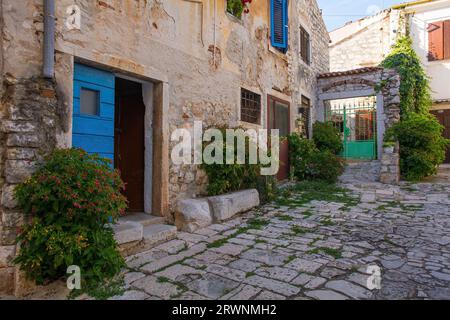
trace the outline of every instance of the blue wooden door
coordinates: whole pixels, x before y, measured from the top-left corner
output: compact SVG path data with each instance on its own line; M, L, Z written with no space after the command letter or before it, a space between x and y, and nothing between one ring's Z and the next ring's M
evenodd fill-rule
M115 102L115 77L112 73L93 68L80 64L76 64L74 74L74 90L73 113L73 138L72 145L77 148L81 148L90 153L96 153L114 162L114 124Z

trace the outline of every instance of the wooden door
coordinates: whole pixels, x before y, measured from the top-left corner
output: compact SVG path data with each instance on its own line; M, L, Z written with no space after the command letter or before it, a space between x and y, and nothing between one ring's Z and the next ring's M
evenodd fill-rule
M290 134L290 104L287 102L271 96L269 96L268 101L268 129L279 129L280 137L280 166L279 171L277 177L279 181L285 180L289 178L290 171L289 156L289 147L287 139L284 139Z
M114 111L115 77L112 73L80 64L75 64L74 74L73 95L73 117L72 146L76 148L80 148L91 154L98 154L103 157L111 160L111 166L114 159Z
M439 121L445 128L443 135L445 138L450 139L450 109L446 110L435 110L431 111L437 118ZM447 148L445 163L450 163L450 148Z
M115 158L115 167L121 172L121 176L126 185L126 189L124 193L129 202L129 212L144 212L144 185L145 157L144 152L145 148L144 127L145 107L142 94L142 85L138 83L121 79L117 79L116 84L116 101Z

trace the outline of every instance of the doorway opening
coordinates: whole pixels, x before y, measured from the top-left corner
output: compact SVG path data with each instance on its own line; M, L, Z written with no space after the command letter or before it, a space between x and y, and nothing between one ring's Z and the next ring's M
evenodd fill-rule
M145 190L145 114L146 108L143 96L143 85L138 82L116 77L115 104L114 167L120 171L122 179L126 186L124 194L128 200L128 212L132 213L141 212L145 212L145 202L144 198Z
M277 98L272 96L268 96L268 129L278 129L280 137L280 151L279 158L280 166L277 178L280 182L288 179L290 175L289 152L289 145L287 139L281 139L287 137L290 133L290 103Z
M342 99L325 101L325 121L332 123L337 128L341 135L343 147L342 157L348 160L377 160L377 101L375 96Z

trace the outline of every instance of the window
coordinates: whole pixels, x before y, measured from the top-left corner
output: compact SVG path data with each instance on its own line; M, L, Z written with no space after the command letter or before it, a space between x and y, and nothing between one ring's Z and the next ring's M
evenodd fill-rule
M241 89L241 121L256 124L260 124L261 112L261 96L245 89Z
M284 52L288 49L288 5L287 0L270 0L271 10L271 40L272 46Z
M310 99L302 95L301 100L301 106L298 110L298 114L301 116L300 118L303 124L303 130L306 137L306 138L310 138L309 131L310 121L311 103Z
M99 91L92 90L83 88L81 88L80 109L80 113L82 114L98 116L99 114L100 95Z
M311 61L310 41L310 36L308 32L302 27L300 27L300 54L302 59L306 64L310 65Z
M441 60L450 59L450 19L445 21L436 22L428 24L428 61L436 61Z

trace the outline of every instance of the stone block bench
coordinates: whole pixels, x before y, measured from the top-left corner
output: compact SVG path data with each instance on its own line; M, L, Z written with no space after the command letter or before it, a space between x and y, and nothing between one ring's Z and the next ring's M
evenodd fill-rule
M214 223L219 223L230 219L236 215L250 210L260 205L259 192L255 189L250 189L222 195L197 199L186 199L178 201L175 213L175 224L178 230L191 233L200 228L204 228Z

